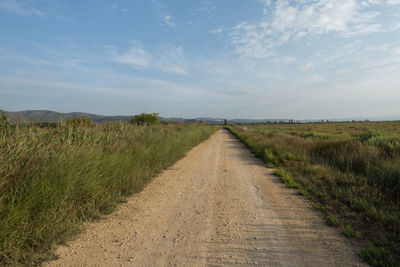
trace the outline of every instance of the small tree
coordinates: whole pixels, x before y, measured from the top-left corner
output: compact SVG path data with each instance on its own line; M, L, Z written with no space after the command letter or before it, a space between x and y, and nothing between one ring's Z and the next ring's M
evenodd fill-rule
M81 117L75 117L77 118L72 118L67 121L67 124L70 125L77 127L78 126L92 126L93 123L92 122L89 118Z
M136 115L129 120L129 122L138 125L146 125L155 124L160 122L159 115L158 113L150 113L152 114L146 113L142 113Z

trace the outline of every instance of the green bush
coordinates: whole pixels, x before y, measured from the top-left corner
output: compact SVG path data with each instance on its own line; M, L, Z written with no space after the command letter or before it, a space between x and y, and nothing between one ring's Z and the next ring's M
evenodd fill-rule
M155 124L160 122L159 115L158 113L152 113L150 114L146 113L142 113L137 115L136 115L132 118L131 118L129 122L133 124L140 125L148 125Z
M80 126L91 126L93 125L92 121L88 118L82 117L75 117L77 118L72 118L70 119L66 122L67 124L75 127Z

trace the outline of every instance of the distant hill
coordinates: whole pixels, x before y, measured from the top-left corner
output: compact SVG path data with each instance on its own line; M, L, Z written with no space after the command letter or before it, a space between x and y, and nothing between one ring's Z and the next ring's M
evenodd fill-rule
M27 111L10 112L6 112L9 116L12 123L22 120L24 122L57 122L61 119L65 121L77 117L85 117L96 123L109 122L114 122L119 121L126 122L133 117L131 116L107 116L88 113L77 112L67 113L63 113L47 110L25 110ZM281 118L283 119L231 119L227 121L230 123L284 123L293 122L297 123L320 122L322 121L317 119L305 120L292 120ZM202 122L212 124L223 124L225 120L224 118L197 118L189 119L173 117L175 118L166 118L160 117L161 121L174 122ZM364 121L368 118L349 118L345 119L329 119L330 122L349 121ZM374 118L372 121L399 120L400 116L393 116L391 117Z
M25 110L27 111L10 112L6 112L10 117L10 122L16 122L21 119L24 122L57 122L61 120L65 121L71 119L71 118L82 117L88 118L92 121L97 123L119 121L127 122L132 116L106 116L87 113L76 112L68 113L61 113L53 111L47 110Z
M25 110L27 111L6 112L9 116L11 122L14 123L18 121L29 122L57 122L61 120L65 121L71 119L71 118L82 117L88 118L95 123L112 122L120 121L125 122L129 121L133 116L109 116L99 115L88 113L77 112L67 113L61 113L53 111L47 110ZM197 122L201 121L206 123L215 124L222 124L225 120L221 118L197 118L193 119L177 118L159 118L163 121L172 122Z

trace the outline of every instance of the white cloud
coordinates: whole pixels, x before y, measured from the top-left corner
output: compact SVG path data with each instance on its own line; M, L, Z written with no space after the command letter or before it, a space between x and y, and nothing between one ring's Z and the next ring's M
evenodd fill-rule
M369 51L382 52L387 52L391 54L393 56L400 56L400 43L387 43L387 44L376 46L370 46L367 48Z
M144 68L149 66L152 60L152 56L143 48L143 46L140 41L133 41L131 46L129 50L123 53L120 53L115 49L112 50L113 57L113 61L121 63L130 65L136 68Z
M216 14L217 5L216 7L215 2L215 1L206 0L201 3L201 7L196 9L195 12L198 13L203 13L210 17Z
M178 47L165 45L151 52L148 52L140 41L133 41L131 46L126 52L120 53L115 47L110 47L112 56L112 61L120 63L129 65L137 69L155 70L170 73L184 75L188 75L188 64L182 47Z
M14 13L18 15L35 15L40 16L44 15L44 13L33 6L31 1L13 0L0 0L0 10L3 11Z
M356 42L354 43L349 43L338 47L334 49L329 49L325 51L321 51L317 52L305 61L299 68L303 71L312 71L320 69L324 66L329 66L333 65L332 63L338 64L340 63L348 65L350 60L351 62L355 58L357 58L356 53L361 51L360 43Z
M382 1L380 0L364 0L366 1L362 1L361 4L363 6L367 7L375 5L381 4Z
M214 34L222 33L223 31L223 29L222 28L218 28L218 29L211 30L210 32Z
M277 63L284 64L290 64L296 61L296 57L288 56L283 56L285 57L280 57L275 59L276 64Z
M172 27L176 27L176 25L174 21L173 21L174 19L175 18L170 15L166 15L165 17L164 15L164 20L165 24L166 24Z
M395 25L391 26L389 30L392 31L396 31L400 29L400 23L396 23Z
M324 34L337 33L343 37L347 37L384 31L383 26L375 22L375 18L380 14L375 11L373 12L367 7L381 3L377 0L358 1L354 0L328 0L296 1L276 0L278 1L265 3L265 7L268 11L262 20L257 22L242 22L232 29L231 34L233 43L236 47L236 52L244 57L260 59L268 57L274 54L274 48L278 47L289 42L309 37L309 38Z
M400 0L387 0L387 4L392 5L400 5Z

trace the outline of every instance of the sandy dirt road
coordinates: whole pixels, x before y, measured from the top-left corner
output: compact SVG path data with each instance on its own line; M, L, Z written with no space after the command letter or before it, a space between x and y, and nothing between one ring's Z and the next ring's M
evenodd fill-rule
M311 210L309 202L281 183L279 179L271 174L272 170L265 167L263 163L254 157L238 140L225 130L220 130L209 139L191 150L187 156L153 180L142 192L132 196L112 214L97 222L86 225L86 231L68 244L57 249L60 259L44 264L48 266L363 266L355 250L337 229L327 226L319 214Z

